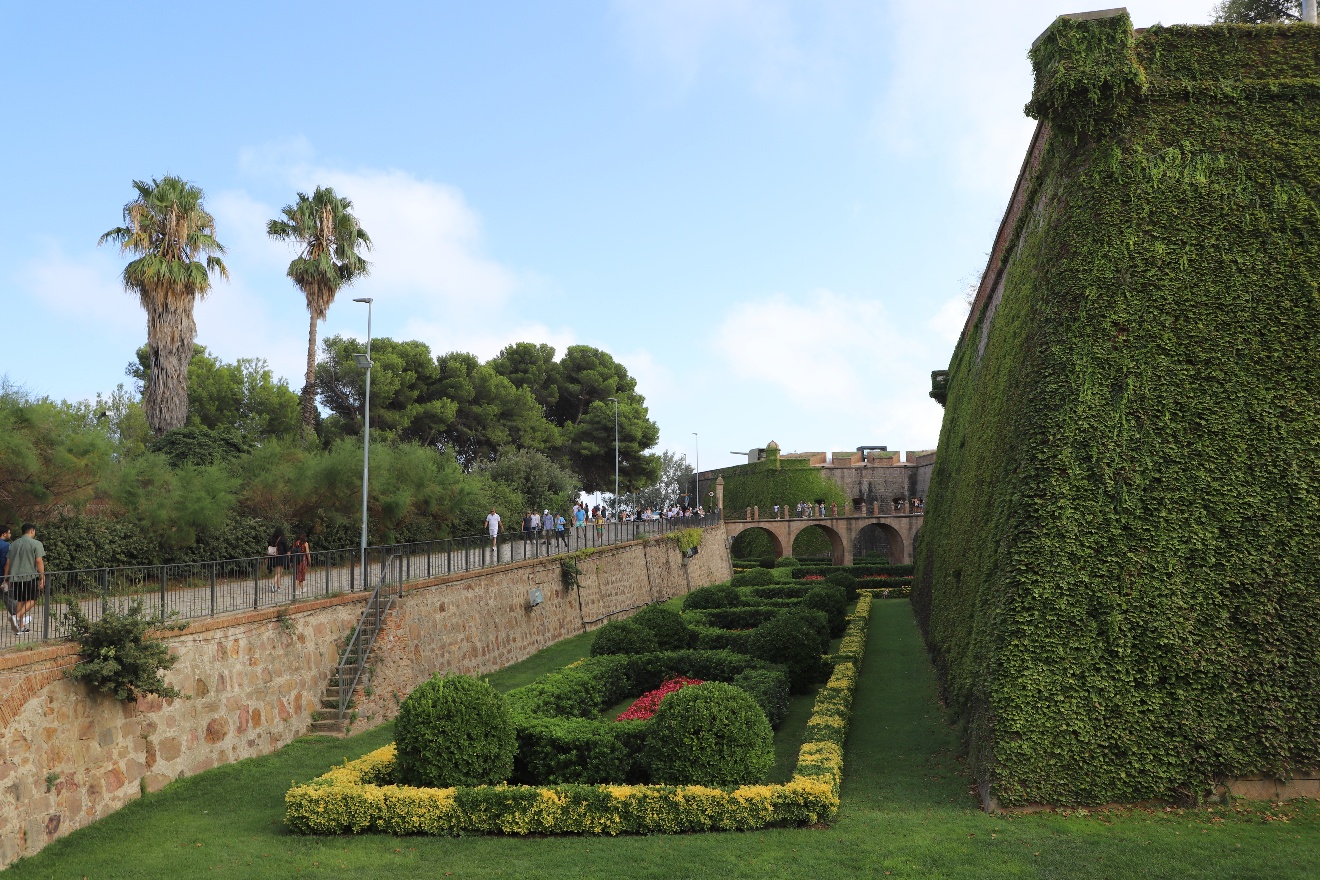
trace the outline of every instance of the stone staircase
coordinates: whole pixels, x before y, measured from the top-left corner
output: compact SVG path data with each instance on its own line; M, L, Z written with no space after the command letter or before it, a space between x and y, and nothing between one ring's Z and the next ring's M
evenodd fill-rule
M394 579L386 578L391 559L382 564L381 581L370 598L331 676L321 700L321 706L312 713L311 733L344 737L352 723L353 688L365 685L369 672L368 661L377 637L395 611L395 602L401 594L402 573L401 568Z

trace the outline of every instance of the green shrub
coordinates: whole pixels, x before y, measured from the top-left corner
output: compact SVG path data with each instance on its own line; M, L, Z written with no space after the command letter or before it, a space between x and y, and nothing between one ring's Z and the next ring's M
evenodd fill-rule
M511 713L586 718L595 717L607 703L603 678L597 670L588 671L581 666L564 669L552 676L548 676L512 691L506 697Z
M683 611L693 610L734 607L741 603L741 598L738 592L733 586L726 584L721 584L699 588L689 593L685 598L683 604Z
M522 784L599 783L626 784L638 776L633 771L638 754L632 746L636 728L646 729L650 722L614 722L595 719L540 716L521 716L516 719L517 752L511 781Z
M734 575L729 584L733 587L767 586L773 583L773 573L766 569L754 569Z
M788 599L802 599L811 588L812 584L808 583L792 583L790 584L774 584L769 586L744 588L740 591L749 604L760 604L765 600Z
M828 672L828 665L822 655L828 647L828 626L823 613L810 611L790 611L779 614L756 628L749 637L749 648L753 657L784 664L788 670L791 688L794 693L807 693L812 685L824 679Z
M743 607L707 610L693 613L693 617L703 625L729 630L744 630L753 629L781 612L783 608L759 606L757 607Z
M630 620L647 629L654 635L660 651L681 650L690 647L694 636L679 613L659 605L649 605L635 614Z
M733 685L747 692L757 703L765 713L768 721L773 729L778 729L786 717L789 709L789 698L790 690L788 676L782 672L760 669L752 669L738 675L733 681Z
M659 650L657 641L651 630L630 620L624 620L607 623L596 632L591 649L591 656L618 654L633 654L650 653Z
M695 648L699 650L725 650L745 654L750 654L749 643L751 632L747 631L734 631L711 626L701 626L692 628L697 637Z
M672 784L736 785L762 782L774 762L773 734L765 713L748 693L730 684L708 682L680 690L666 697L652 719L642 757L653 782Z
M150 630L162 628L164 624L160 617L145 615L142 599L134 600L124 613L107 607L99 620L91 620L84 615L78 601L66 599L66 617L69 637L79 643L79 661L68 673L68 677L86 684L121 701L135 702L140 696L149 694L167 698L180 696L180 692L165 682L160 671L172 668L177 661L163 641L148 634ZM182 628L183 624L172 624L165 628Z
M516 741L514 729L504 698L485 681L462 675L441 676L437 673L416 688L401 704L394 724L397 748L396 777L401 784L426 787L496 784L507 780L513 769Z
M842 588L845 595L845 602L851 602L856 600L858 587L858 579L853 575L847 572L835 572L826 576L825 583Z
M759 567L766 569L773 569L775 566L775 557L767 555L760 558L759 561Z
M847 595L843 587L827 582L811 589L803 601L803 606L825 613L830 635L834 637L841 636L846 626Z
M798 560L791 556L784 556L775 561L774 568L795 568L801 564Z

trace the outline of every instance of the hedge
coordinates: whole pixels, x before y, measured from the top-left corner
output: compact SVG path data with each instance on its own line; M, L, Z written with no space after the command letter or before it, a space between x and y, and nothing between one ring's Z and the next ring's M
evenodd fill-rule
M949 363L946 407L923 527L916 541L917 576L912 600L947 701L967 732L974 779L1003 804L1081 805L1161 799L1192 802L1211 793L1218 778L1254 775L1285 779L1320 762L1320 303L1317 298L1320 230L1320 28L1301 26L1152 27L1135 36L1126 14L1093 21L1056 20L1031 54L1036 80L1029 110L1043 123L1020 197L1025 208L991 264L1000 265Z
M437 789L411 788L392 784L394 746L386 746L304 784L295 784L286 793L285 825L293 832L308 834L363 833L458 835L468 833L537 834L645 834L758 829L769 826L806 825L831 822L838 811L845 743L872 600L867 593L859 601L843 641L854 648L847 661L839 663L816 699L793 777L788 783L717 788L706 786L610 785L489 786Z
M833 573L840 572L847 573L859 578L871 576L911 576L915 570L913 564L891 564L883 565L855 564L850 566L819 565L811 566L802 566L795 570L794 575L795 579L799 580L810 575L814 575L823 577Z

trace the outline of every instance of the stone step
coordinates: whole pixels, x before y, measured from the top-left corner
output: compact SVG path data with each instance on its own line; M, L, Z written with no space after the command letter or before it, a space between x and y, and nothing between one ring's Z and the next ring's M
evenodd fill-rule
M331 719L313 721L311 725L311 732L315 734L338 736L345 736L345 724L339 720Z
M339 702L338 697L327 697L322 698L321 705L322 709L327 710L331 710L337 713L339 708Z

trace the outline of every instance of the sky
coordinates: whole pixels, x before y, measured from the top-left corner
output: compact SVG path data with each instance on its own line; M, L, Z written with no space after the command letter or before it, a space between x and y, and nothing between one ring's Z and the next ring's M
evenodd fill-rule
M488 358L513 341L593 345L612 353L634 376L661 431L660 446L698 459L702 470L741 462L746 450L776 440L785 451L935 448L943 411L928 395L930 371L946 367L1034 126L1021 112L1031 89L1029 43L1070 5L1026 0L949 4L903 0L627 0L588 2L234 2L219 7L172 3L0 3L8 134L1 139L0 304L6 328L0 375L36 394L75 401L113 390L145 336L145 314L119 281L125 258L97 238L119 223L134 180L178 174L204 189L231 275L197 305L198 341L226 361L260 356L297 391L305 362L307 319L303 297L283 274L294 251L265 237L264 225L301 192L326 184L351 201L375 244L370 275L340 293L319 333L365 336L367 315L352 297L373 297L373 335L425 341L437 354L460 349ZM1135 26L1207 22L1212 0L1131 0Z

